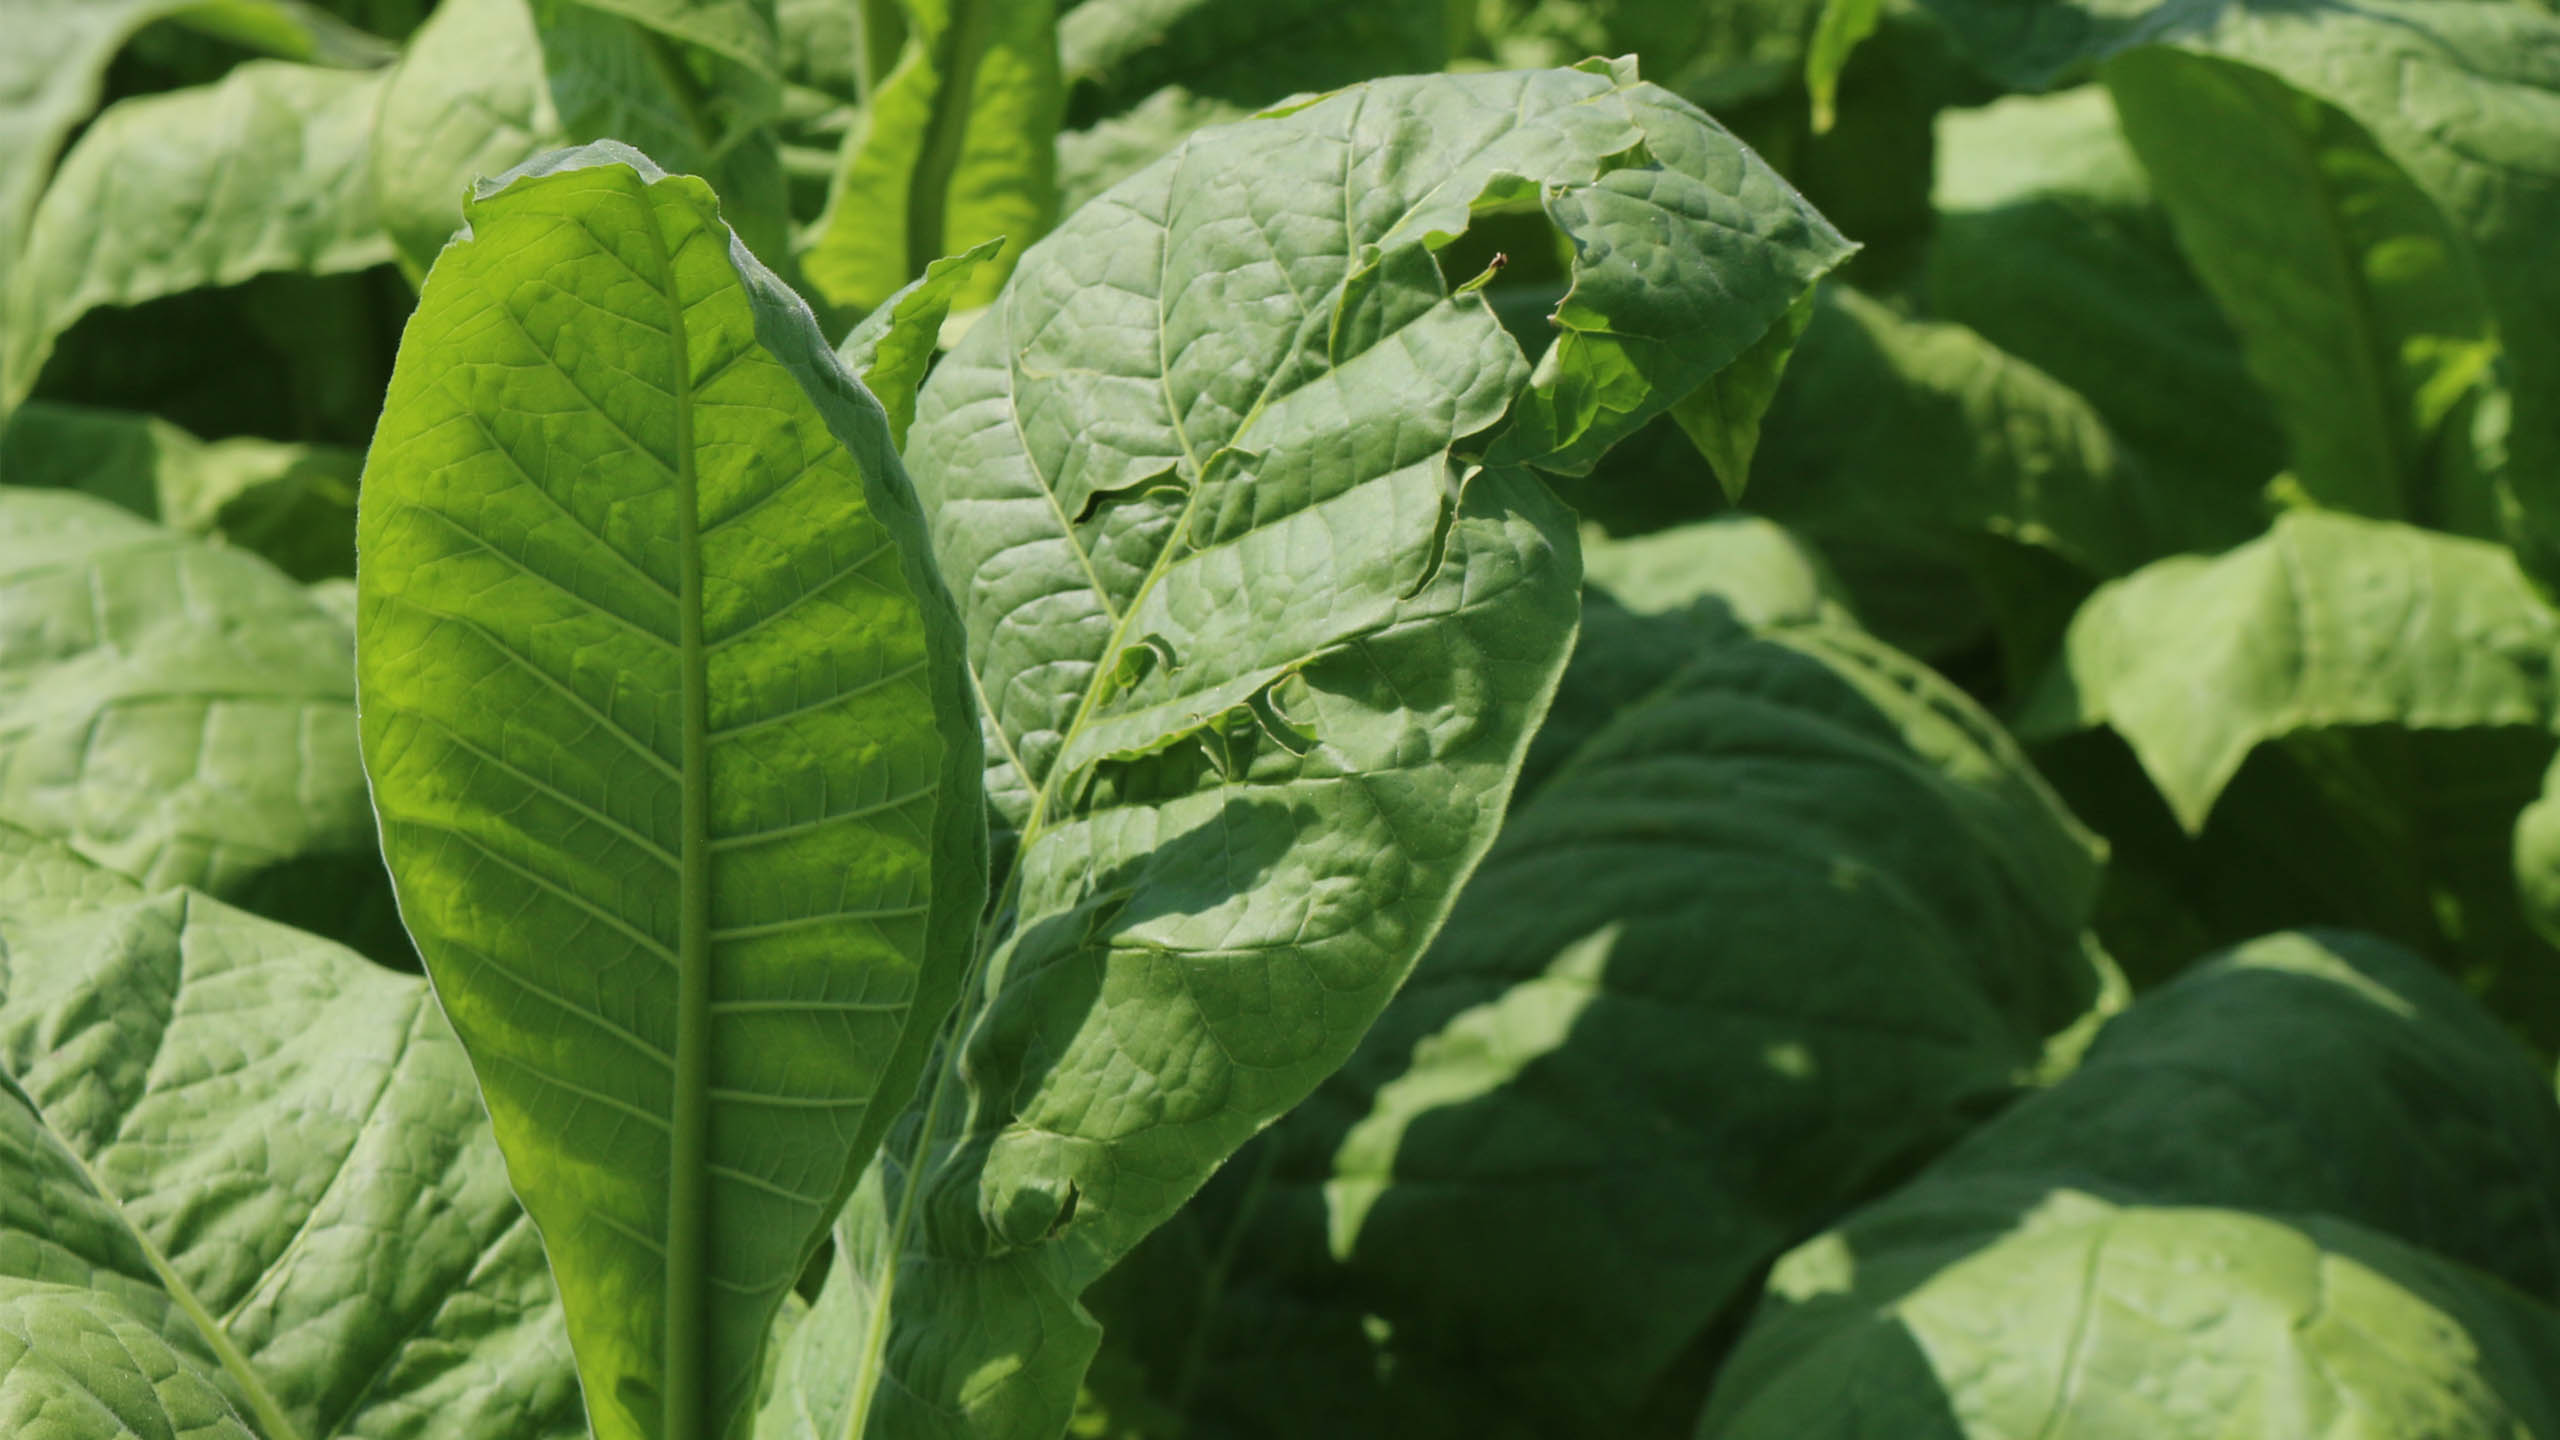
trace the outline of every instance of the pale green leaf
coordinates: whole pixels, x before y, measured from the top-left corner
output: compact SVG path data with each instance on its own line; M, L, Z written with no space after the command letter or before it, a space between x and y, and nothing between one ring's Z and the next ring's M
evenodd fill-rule
M256 556L152 525L102 500L60 490L0 490L0 731L0 820L57 840L96 862L156 888L186 884L311 927L343 933L386 957L405 951L390 920L356 746L349 632L287 577Z
M444 0L417 34L387 85L375 147L383 220L411 272L422 273L461 222L461 203L473 184L563 143L613 137L636 145L676 168L712 178L731 224L768 263L788 261L788 208L777 142L768 125L782 103L771 18L750 0L634 0L629 5L555 0Z
M481 189L423 287L362 487L358 665L365 753L403 913L479 1073L516 1188L543 1229L602 1440L719 1440L755 1395L766 1330L922 1063L924 1038L953 995L985 887L977 743L958 634L879 408L827 351L807 310L733 238L700 180L667 176L628 147L606 144L558 154Z
M106 65L136 30L184 4L186 0L10 0L6 15L10 43L0 47L0 263L14 264L24 242L24 229L53 170L61 144L97 107ZM5 285L0 285L0 303L6 303Z
M2487 1439L2545 1432L2560 1419L2560 1314L2537 1301L2560 1277L2560 1120L2546 1076L2481 1008L2415 956L2365 937L2333 932L2269 936L2144 1001L2110 1024L2075 1075L2004 1113L1898 1194L1792 1252L1774 1270L1763 1311L1725 1371L1697 1434L1706 1437L1942 1436L2035 1433L2208 1437L2304 1434L2318 1414L2351 1417L2373 1434Z
M1631 293L1636 269L1671 278L1653 304L1700 322L1650 353L1685 392L1742 353L1846 246L1749 152L1670 95L1599 65L1585 70L1384 81L1209 132L1080 211L1041 245L926 386L909 449L964 616L994 738L990 791L1017 838L1011 928L970 995L954 1050L839 1231L840 1268L797 1337L767 1426L777 1434L1054 1436L1066 1422L1094 1336L1074 1296L1184 1200L1234 1148L1338 1065L1409 969L1494 833L1526 743L1565 659L1579 587L1571 521L1526 472L1469 463L1506 414L1582 377L1539 379L1479 293L1453 290L1434 253L1466 229L1480 197L1538 196L1589 255L1582 276L1595 292ZM1625 414L1658 413L1679 395L1627 392ZM1571 443L1596 446L1615 420L1593 421Z
M2025 734L2045 737L2103 724L2123 736L2183 826L2196 831L2253 746L2287 734L2356 725L2429 730L2543 725L2554 714L2553 662L2560 649L2560 617L2536 594L2504 547L2402 526L2307 510L2284 515L2266 536L2219 557L2171 557L2099 590L2072 620L2062 659L2019 723Z
M24 249L6 271L8 329L0 359L0 416L32 389L57 336L84 312L103 305L131 305L184 290L233 284L269 271L340 272L383 263L393 253L374 217L370 163L371 120L382 89L381 75L258 60L239 66L219 83L120 102L104 112L71 149L31 219Z
M150 898L3 828L8 916L0 921L0 1064L23 1084L0 1095L0 1147L12 1152L0 1190L0 1269L11 1281L50 1283L119 1309L196 1362L268 1440L399 1434L423 1440L570 1440L584 1433L576 1381L539 1240L511 1192L465 1059L423 981L383 971L346 950L183 891ZM125 1434L71 1426L64 1440Z
M906 35L893 67L873 92L843 151L835 185L801 261L813 287L832 304L868 311L926 272L932 261L1008 236L1009 251L961 278L950 303L965 310L990 301L1025 246L1046 232L1057 217L1055 141L1063 103L1055 9L1050 0L901 0Z
M388 79L373 143L381 222L397 244L400 258L413 274L422 274L460 223L460 203L475 179L497 174L569 138L542 69L541 41L526 0L440 0Z
M363 457L335 447L291 444L242 435L208 443L156 416L34 401L18 410L0 433L0 485L73 489L103 498L189 534L216 536L263 556L300 580L353 574L355 486Z
M940 335L957 296L980 268L1006 246L1003 236L981 242L962 253L933 260L921 276L896 292L866 316L837 348L838 359L881 401L888 416L892 445L903 449L914 414L916 393L939 346Z

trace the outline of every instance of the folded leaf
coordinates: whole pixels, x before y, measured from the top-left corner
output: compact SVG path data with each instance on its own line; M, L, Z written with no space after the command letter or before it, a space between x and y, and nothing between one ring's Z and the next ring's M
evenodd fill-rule
M0 820L47 837L154 888L187 884L283 918L344 934L390 960L406 954L389 911L356 746L349 632L291 580L254 555L152 525L109 503L67 491L0 489L0 736Z
M1271 117L1208 132L1080 212L1028 255L1005 294L927 383L909 449L963 613L993 729L991 791L1017 842L1012 929L972 991L952 1053L839 1235L840 1266L794 1343L768 1424L780 1433L1053 1436L1064 1426L1093 1338L1074 1296L1184 1200L1234 1148L1338 1065L1410 967L1491 836L1567 649L1579 585L1571 522L1525 472L1468 465L1465 454L1525 396L1553 417L1588 376L1577 361L1537 379L1478 291L1453 289L1433 253L1466 229L1478 198L1535 195L1584 248L1594 289L1633 284L1636 233L1666 237L1683 282L1655 302L1706 322L1647 353L1693 388L1773 325L1846 246L1746 150L1672 97L1598 65L1588 70L1377 82ZM1631 390L1569 443L1596 447L1624 414L1660 413L1678 394Z
M11 12L10 45L0 49L0 259L14 264L24 242L24 227L52 173L61 143L96 109L107 64L135 31L189 0L18 0Z
M218 84L136 98L110 106L73 146L32 217L23 249L7 270L5 351L0 351L0 416L31 391L56 338L84 312L102 305L126 306L191 288L234 284L268 270L337 273L388 261L390 245L374 219L370 170L370 129L383 84L379 74L257 60L237 67Z
M481 1080L515 1187L544 1232L602 1440L719 1440L754 1396L766 1331L922 1062L922 1043L955 989L985 887L977 737L958 634L879 408L826 349L807 310L722 225L709 188L609 143L558 154L480 188L423 287L362 486L358 666L365 756L404 916Z
M511 1193L464 1057L422 980L385 971L340 948L183 891L151 898L19 833L2 829L0 1062L23 1083L0 1091L0 1175L0 1282L65 1288L66 1300L121 1313L117 1328L154 1333L220 1390L265 1440L314 1440L395 1432L428 1440L482 1440L491 1434L564 1440L586 1433L557 1304L537 1238ZM115 1428L26 1429L12 1433L116 1436Z
M832 304L866 311L878 306L940 258L1000 237L1010 242L995 263L968 272L957 284L952 304L970 310L990 301L1026 245L1047 231L1057 216L1055 139L1063 101L1053 0L899 0L906 35L893 67L873 91L844 149L828 205L801 259L812 286Z
M2351 726L2390 726L2414 730L2543 725L2553 716L2552 661L2560 649L2560 617L2535 593L2503 546L2311 510L2285 514L2266 536L2219 557L2175 556L2100 589L2073 618L2061 661L2020 720L2021 732L2039 738L2104 723L2123 735L2182 825L2197 831L2253 746L2290 733Z
M2560 1419L2560 1313L2525 1296L2551 1294L2560 1269L2560 1110L2539 1067L2471 1000L2415 956L2368 938L2335 932L2269 936L2157 993L2108 1025L2077 1073L2000 1116L1904 1190L1779 1262L1762 1313L1722 1376L1700 1437L1980 1434L2132 1427L2149 1436L2297 1435L2312 1415L2360 1415L2377 1434L2537 1434Z
M1007 243L1000 237L980 243L965 252L931 261L922 275L892 295L861 321L837 348L838 357L882 403L888 417L892 445L903 449L914 414L916 393L939 347L940 334L958 293Z

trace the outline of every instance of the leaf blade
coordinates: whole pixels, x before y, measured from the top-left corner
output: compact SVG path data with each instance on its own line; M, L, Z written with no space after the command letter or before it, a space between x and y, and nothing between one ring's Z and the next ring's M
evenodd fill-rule
M763 1334L921 1059L906 1032L946 1003L984 884L971 723L957 645L879 409L828 355L808 313L721 225L707 188L609 144L559 154L482 188L413 319L360 506L359 667L368 765L406 918L482 1078L509 1166L558 1268L600 1435L717 1436L752 1396ZM559 468L526 417L557 415L582 459ZM511 696L507 717L461 695L476 682Z

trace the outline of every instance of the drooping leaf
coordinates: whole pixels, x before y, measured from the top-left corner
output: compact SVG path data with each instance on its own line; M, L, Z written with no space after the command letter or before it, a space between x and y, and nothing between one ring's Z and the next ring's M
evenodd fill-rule
M1742 356L1671 409L1671 416L1707 459L1728 503L1739 503L1746 488L1762 421L1779 387L1786 368L1814 311L1815 297L1810 292Z
M934 260L921 275L879 305L857 325L837 349L838 358L881 401L888 417L892 446L903 449L914 414L916 393L938 348L941 331L956 298L980 268L997 255L1007 242L1001 237L979 243L963 253Z
M2468 248L2428 196L2350 115L2249 65L2155 46L2119 56L2103 72L2129 142L2141 159L2189 257L2240 333L2252 375L2274 400L2302 491L2332 508L2495 535L2494 505L2474 471L2466 396L2496 383L2500 346L2483 285Z
M926 386L909 450L961 603L994 736L990 790L1017 840L1012 928L971 993L954 1053L847 1216L838 1269L798 1337L768 1423L782 1433L1055 1435L1094 1343L1074 1296L1184 1200L1238 1144L1337 1066L1411 965L1487 843L1568 645L1578 580L1570 522L1527 474L1468 463L1514 404L1584 380L1572 364L1534 374L1480 294L1452 288L1432 252L1465 230L1478 196L1537 193L1587 255L1580 283L1609 294L1639 265L1713 291L1720 305L1668 288L1657 303L1713 311L1661 358L1693 386L1748 348L1846 248L1776 178L1696 112L1617 71L1587 70L1377 82L1280 115L1200 134L1046 239ZM1653 393L1629 411L1658 413L1677 396Z
M2511 413L2479 417L2493 430L2503 422L2505 461L2486 465L2503 483L2510 532L2532 574L2560 576L2560 270L2547 263L2548 236L2560 219L2560 40L2560 16L2505 0L2392 0L2384 5L2273 7L2231 1L2179 6L2151 0L1924 0L1981 65L2017 85L2034 86L2093 61L2139 88L2174 76L2209 87L2183 112L2164 89L2145 158L2149 165L2222 166L2291 132L2294 143L2326 152L2328 171L2292 162L2289 190L2388 199L2386 212L2340 217L2349 251L2368 243L2366 317L2380 317L2397 304L2396 286L2447 300L2477 292L2495 328L2496 352L2384 355L2452 388L2483 372L2511 394ZM2272 189L2225 190L2209 182L2216 169L2193 169L2188 194L2223 217L2234 236L2308 225L2310 217L2275 215ZM2175 139L2178 126L2201 117L2218 85L2228 112L2261 116L2309 100L2293 126L2250 134L2246 152ZM2479 327L2466 305L2424 316L2429 334L2469 343ZM2254 81L2138 51L2146 41L2263 73ZM2277 303L2256 301L2233 316L2244 327L2273 314ZM2412 185L2438 212L2430 218L2401 199ZM2344 350L2308 357L2324 368L2358 358ZM2303 296L2297 315L2323 304Z
M0 48L0 259L13 263L24 244L24 229L53 170L62 143L97 107L108 62L134 32L186 0L11 0L9 44Z
M387 86L376 145L383 220L412 273L423 273L461 221L461 203L473 185L555 146L610 137L632 143L677 169L713 179L729 222L767 264L788 263L788 199L776 137L768 124L783 105L777 40L769 7L746 0L447 0L422 27Z
M81 490L190 534L214 536L258 553L298 579L352 575L355 490L362 456L335 447L288 444L242 436L208 443L155 416L34 401L18 410L0 434L0 485Z
M2262 538L2218 557L2174 556L2103 588L2074 617L2061 661L2019 725L2032 738L2103 724L2123 735L2182 825L2197 831L2253 746L2290 733L2359 726L2428 730L2542 726L2554 714L2553 661L2560 652L2560 617L2533 591L2504 547L2403 526L2314 511L2293 511Z
M730 235L706 186L611 143L560 153L481 188L425 284L362 486L358 666L365 754L403 913L480 1077L510 1169L557 1270L599 1437L719 1440L754 1396L766 1330L922 1062L923 1040L955 989L985 885L977 742L959 639L880 410L827 351L807 310Z
M242 65L218 84L119 102L82 134L33 213L24 248L7 270L5 353L0 351L0 418L32 389L56 338L88 309L130 304L184 290L236 283L266 271L339 272L361 269L390 259L390 245L375 221L369 164L371 120L381 89L380 75L261 60Z
M2226 548L2252 537L2267 521L2260 493L2285 463L2283 441L2264 395L2245 371L2237 338L2181 253L2140 165L2122 139L2107 89L2094 84L2042 97L2010 97L1979 109L1947 111L1936 123L1935 228L1924 278L1931 313L1958 322L2075 390L2144 464L2143 482L2169 550Z
M868 312L926 273L935 260L1004 237L1010 246L994 263L963 272L949 304L968 310L990 301L1026 245L1047 231L1057 216L1055 140L1064 98L1053 0L901 0L906 36L894 66L871 95L843 151L838 177L801 261L812 285L833 304Z
M2469 999L2413 956L2362 936L2270 936L2155 995L2110 1024L2073 1077L2006 1112L1901 1192L1788 1255L1773 1274L1763 1311L1723 1376L1697 1434L1707 1437L2068 1433L2087 1427L2172 1437L2299 1433L2313 1415L2354 1415L2376 1433L2490 1437L2539 1432L2560 1419L2560 1316L2545 1303L2560 1270L2560 1113L2540 1069Z
M1990 719L1929 672L1837 623L1754 635L1709 602L1652 619L1680 659L1515 812L1437 942L1347 1066L1252 1147L1108 1287L1106 1315L1199 1434L1658 1434L1657 1416L1694 1414L1716 1354L1713 1335L1776 1254L1954 1141L2115 1001L2080 934L2095 883L2095 849ZM1572 670L1647 671L1661 659L1618 628L1586 629ZM1187 1248L1200 1259L1188 1272L1162 1252Z
M0 490L0 754L0 817L156 888L184 884L353 941L386 960L406 954L389 907L356 750L349 632L287 577L256 556L152 525L109 503L64 490Z
M558 1306L535 1233L512 1196L465 1060L424 981L386 972L341 948L182 890L153 897L21 832L1 828L0 1062L17 1080L0 1093L0 1231L0 1273L111 1317L115 1329L157 1335L177 1353L171 1383L217 1387L264 1440L403 1434L426 1440L568 1440L586 1433ZM134 1433L73 1416L47 1416L55 1430L10 1409L15 1433L89 1440ZM44 1356L78 1378L108 1365L117 1351L87 1346L85 1354ZM106 1402L130 1391L92 1383Z

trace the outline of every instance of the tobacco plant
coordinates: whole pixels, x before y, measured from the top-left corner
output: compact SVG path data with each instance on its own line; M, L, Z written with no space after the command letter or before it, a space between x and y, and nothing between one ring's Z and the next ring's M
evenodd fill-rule
M2343 1434L2560 1437L2560 899L2550 784L2560 304L2544 254L2560 204L2560 22L2531 0L2382 0L2357 8L1795 0L1357 5L1324 0L0 0L0 1433L50 1440L938 1440Z

